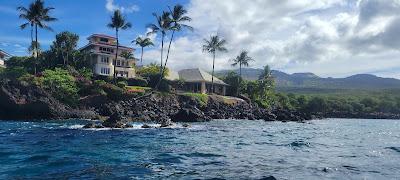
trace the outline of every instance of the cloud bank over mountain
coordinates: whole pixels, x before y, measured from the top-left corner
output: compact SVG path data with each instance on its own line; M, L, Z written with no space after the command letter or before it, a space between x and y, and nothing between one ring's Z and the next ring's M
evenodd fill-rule
M256 67L261 67L268 64L277 69L292 72L305 72L310 71L323 76L345 76L357 73L372 73L383 76L400 77L398 70L400 70L399 52L400 44L400 15L400 0L307 0L303 1L285 0L280 1L270 0L237 0L233 1L227 0L192 0L187 7L190 16L194 20L189 24L195 28L195 32L185 32L174 41L169 65L175 69L191 67L200 67L207 70L211 68L211 56L202 52L201 46L204 38L208 38L212 34L217 34L225 38L228 42L228 53L219 53L216 62L216 69L226 69L231 67L228 60L236 56L242 50L248 50L250 55L256 60L251 66ZM159 60L159 51L155 49L147 52L147 59Z

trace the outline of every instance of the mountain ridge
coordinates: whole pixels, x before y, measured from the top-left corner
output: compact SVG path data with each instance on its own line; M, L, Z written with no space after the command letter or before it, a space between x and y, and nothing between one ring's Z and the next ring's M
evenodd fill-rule
M276 81L277 88L306 88L329 89L400 89L400 80L393 78L385 78L370 74L357 74L342 78L334 78L332 77L324 78L310 72L295 73L291 74L276 70L272 70L271 72ZM257 80L259 76L263 71L262 69L250 68L242 68L242 77L247 80ZM216 76L223 76L232 71L239 73L238 69L235 70L226 70L216 71Z

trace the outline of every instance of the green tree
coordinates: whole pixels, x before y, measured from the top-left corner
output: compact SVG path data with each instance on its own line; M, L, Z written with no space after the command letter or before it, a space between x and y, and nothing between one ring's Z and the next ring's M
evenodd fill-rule
M75 51L76 51L77 44L79 40L79 36L77 34L66 31L65 31L56 35L56 39L54 40L52 45L51 46L50 45L51 51L55 53L57 57L61 57L64 66L68 65L71 58L73 58L74 52Z
M182 5L179 4L174 6L173 10L170 9L171 19L170 17L171 23L172 23L170 28L172 31L172 32L168 48L164 66L163 70L163 72L166 67L169 57L171 46L174 36L175 32L179 32L180 31L184 28L191 30L193 30L193 27L190 26L183 23L191 21L191 18L187 16L186 17L187 12Z
M241 78L242 76L242 66L244 66L248 67L250 61L255 61L250 57L248 56L248 52L246 51L242 51L235 59L231 59L232 63L233 62L232 66L234 66L234 67L238 65L239 65L239 74Z
M213 59L212 76L212 81L211 92L214 93L214 78L215 60L216 52L225 52L228 50L225 48L226 42L226 40L222 39L218 36L217 35L215 36L211 36L209 40L205 39L204 40L203 48L203 52L211 53L213 55Z
M127 22L125 17L121 14L120 10L116 10L111 18L111 22L106 26L113 29L115 29L116 35L116 39L117 43L116 44L116 48L114 64L114 71L113 75L114 83L116 83L116 62L118 58L119 42L119 30L125 30L132 27L131 23Z
M157 75L159 74L159 70L160 66L154 63L152 63L148 65L139 69L138 68L137 74L143 77L148 77L152 75ZM165 72L164 70L164 76L168 76L169 72L169 71L168 67Z
M165 37L168 31L171 30L172 21L170 17L170 13L168 12L163 12L161 16L159 16L155 13L153 13L153 17L154 15L156 19L156 23L147 25L147 27L151 29L151 31L146 35L152 34L161 33L161 45L160 54L161 52L160 61L160 68L159 72L162 73L163 61L164 42Z
M264 67L263 72L259 77L259 82L258 91L260 94L262 99L266 99L269 97L267 97L270 92L274 90L275 84L275 82L272 76L271 71L268 65Z
M227 89L227 94L230 95L236 95L239 90L240 92L240 90L243 85L239 83L242 82L243 82L241 77L235 72L231 71L225 76L221 79L226 83L230 85Z
M132 44L134 42L137 45L141 47L141 58L140 60L142 66L143 64L143 60L144 48L150 46L154 46L154 44L149 37L141 38L143 37L138 37L133 41L132 40Z
M38 51L38 28L41 28L46 29L52 31L52 30L46 23L54 21L58 20L57 19L49 15L50 11L54 9L55 8L49 7L45 7L44 2L45 1L40 0L36 0L31 5L30 3L29 8L22 7L18 7L18 9L22 15L23 14L29 15L29 19L31 19L32 20L28 23L32 24L35 28L35 54L34 52L35 59L34 72L36 75L36 68L39 54Z
M233 62L232 66L234 66L234 67L238 65L239 65L239 76L242 77L242 66L247 66L248 68L250 60L251 61L255 61L250 57L248 56L248 52L247 51L243 51L234 59L229 60ZM237 79L239 84L240 84L241 80L239 78ZM237 95L239 95L239 89L237 92Z
M21 6L16 9L19 11L20 11L19 19L24 19L26 22L21 25L20 26L21 29L25 29L29 24L30 28L30 33L31 41L31 45L34 45L33 35L33 31L35 23L35 18L34 13L35 9L34 9L35 7L33 3L31 3L28 8L23 7Z
M76 84L75 79L72 75L70 75L68 71L63 69L57 68L54 69L56 70L45 70L43 73L43 83L46 90L47 90L55 97L59 100L66 103L73 105L77 101L78 95L78 88Z

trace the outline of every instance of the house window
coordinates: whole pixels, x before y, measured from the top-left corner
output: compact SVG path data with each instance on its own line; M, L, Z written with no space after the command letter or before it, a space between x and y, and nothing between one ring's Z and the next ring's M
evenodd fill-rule
M101 68L101 74L104 74L109 75L110 73L110 68Z
M119 61L118 59L116 65L119 66L121 65L120 59Z
M99 50L103 52L109 53L113 53L114 51L114 50L110 48L100 47L99 46Z
M100 38L101 43L102 42L106 42L107 44L108 40L107 38Z
M108 64L109 62L109 57L105 56L101 56L101 63L104 63Z

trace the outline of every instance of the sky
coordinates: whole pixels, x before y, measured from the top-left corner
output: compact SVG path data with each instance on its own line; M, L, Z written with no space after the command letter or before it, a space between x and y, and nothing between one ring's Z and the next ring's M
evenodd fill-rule
M258 68L268 65L275 69L289 73L304 72L311 72L323 77L344 77L356 74L367 73L385 77L400 78L400 0L250 0L115 0L46 0L45 4L56 9L50 13L59 20L50 24L54 31L39 30L39 40L44 49L48 48L57 33L64 31L72 31L80 36L79 47L84 46L87 42L86 38L91 34L98 33L113 35L114 31L106 27L113 10L120 9L127 18L134 25L131 29L120 32L121 44L137 48L130 42L137 37L145 35L148 30L145 25L156 22L151 13L159 13L177 4L182 4L188 10L188 14L193 20L187 24L193 27L194 31L185 30L178 33L173 42L168 66L175 70L199 67L206 70L212 70L212 56L201 51L204 38L208 38L212 35L218 35L226 39L228 52L217 54L216 63L216 70L233 69L231 59L236 57L241 51L246 50L255 61L250 63L249 67ZM0 0L0 20L2 24L0 30L0 48L14 55L26 55L30 39L29 29L21 30L18 26L25 21L18 18L17 6L28 6L31 0ZM155 42L155 47L145 49L144 63L159 62L160 56L160 35L150 36ZM139 57L141 51L137 50L134 56Z

